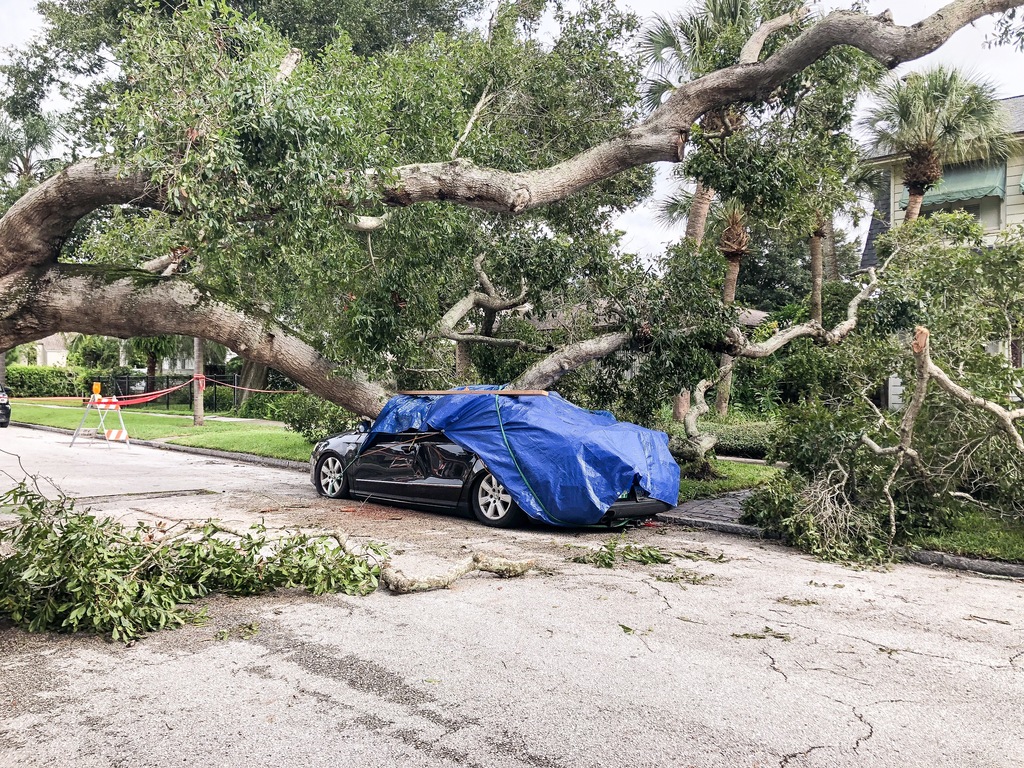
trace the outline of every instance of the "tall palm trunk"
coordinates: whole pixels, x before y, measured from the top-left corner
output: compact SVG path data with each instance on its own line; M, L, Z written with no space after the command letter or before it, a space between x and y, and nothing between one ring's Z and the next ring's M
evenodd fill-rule
M197 379L193 383L194 390L193 405L193 418L194 426L203 426L205 420L204 415L204 393L201 384L205 369L205 358L204 340L199 337L195 337L193 346L194 366L194 375Z
M919 217L924 195L924 190L916 187L910 187L908 190L908 202L904 217L904 222L909 222L914 220Z
M703 240L710 209L716 193L714 189L698 181L691 203L687 217L687 222L685 238L693 242L695 247L699 247Z
M723 304L728 305L734 304L739 272L743 254L726 254L727 266L725 281L723 288ZM732 374L731 369L717 386L715 406L717 414L721 416L727 415L731 396ZM720 368L729 365L733 360L732 356L723 353L720 359Z

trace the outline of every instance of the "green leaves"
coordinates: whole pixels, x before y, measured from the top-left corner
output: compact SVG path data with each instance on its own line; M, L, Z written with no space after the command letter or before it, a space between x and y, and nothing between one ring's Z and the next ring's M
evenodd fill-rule
M278 588L304 588L317 595L332 592L360 595L377 589L381 561L387 551L380 545L368 544L365 555L352 554L336 536L271 535L262 524L239 533L211 521L200 527L185 526L180 530L141 523L130 531L111 518L99 518L75 510L73 500L63 496L51 501L23 482L0 497L0 508L13 512L20 520L14 527L0 531L0 543L14 550L0 559L0 613L30 631L83 631L109 634L114 640L129 641L151 631L203 622L206 610L188 607L195 600L214 591L240 596L258 594Z

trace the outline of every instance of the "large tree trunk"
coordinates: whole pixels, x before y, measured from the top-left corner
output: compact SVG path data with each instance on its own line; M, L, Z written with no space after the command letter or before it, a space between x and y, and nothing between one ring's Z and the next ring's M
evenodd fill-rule
M715 194L715 190L698 181L688 213L685 238L693 242L695 247L699 247L703 240L706 228L706 223Z
M6 385L6 358L7 350L0 349L0 385Z
M823 257L825 273L825 278L832 281L837 281L841 278L838 254L836 246L836 238L834 216L830 215L824 218L823 235Z
M253 393L248 390L258 390L267 388L269 377L269 368L267 365L255 362L245 358L239 378L239 386L242 387L240 403L244 403Z
M217 302L179 278L157 278L146 272L120 274L113 280L106 269L79 265L58 265L42 271L27 271L0 278L0 346L12 346L44 337L59 330L127 338L145 333L193 336L200 332L209 340L223 344L238 354L278 369L323 397L363 416L375 417L389 396L381 386L336 375L336 366L271 319L249 316L222 302Z
M455 347L455 374L457 379L461 381L471 378L474 374L474 369L470 352L470 343L465 341L457 341Z
M715 410L718 415L723 416L727 415L731 396L731 387L733 376L733 358L727 354L723 354L720 359L720 368L727 368L727 372L723 375L716 388ZM737 254L733 254L726 257L727 261L727 269L725 282L723 288L723 303L728 306L734 304L742 256Z
M194 340L193 354L194 358L194 375L196 379L193 383L193 426L203 426L205 421L204 410L204 396L203 377L205 376L204 343L202 338L197 336Z

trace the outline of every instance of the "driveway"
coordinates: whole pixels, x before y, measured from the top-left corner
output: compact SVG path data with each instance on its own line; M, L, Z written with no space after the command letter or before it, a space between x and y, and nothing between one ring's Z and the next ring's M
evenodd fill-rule
M381 592L362 598L284 592L261 598L211 598L209 624L151 635L130 647L89 636L30 635L0 623L0 766L102 768L117 766L454 766L560 768L587 766L1020 766L1024 761L1020 706L1024 696L1024 591L1020 583L908 565L859 570L818 562L779 545L666 526L631 530L624 538L684 554L669 565L599 568L570 561L578 547L598 547L613 534L542 529L495 531L461 519L317 498L305 475L144 448L67 447L68 437L14 427L0 433L0 448L19 454L28 471L50 475L65 491L90 497L95 511L125 517L208 517L336 529L391 544L397 566L417 575L435 573L475 550L538 560L539 570L516 580L471 573L448 590L400 597ZM0 469L15 474L17 463L0 453Z

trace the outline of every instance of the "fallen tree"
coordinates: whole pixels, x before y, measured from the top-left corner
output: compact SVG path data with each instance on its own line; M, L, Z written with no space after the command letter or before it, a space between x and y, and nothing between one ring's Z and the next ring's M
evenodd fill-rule
M120 163L113 157L76 162L22 196L0 219L0 350L62 331L128 336L174 333L214 340L255 362L277 368L324 397L365 416L375 415L387 396L387 385L360 380L354 364L329 359L270 315L240 306L228 292L204 288L202 271L155 275L142 269L61 263L62 248L81 218L105 206L130 205L173 212L183 218L203 216L201 205L182 193L182 179ZM435 201L487 212L520 215L567 199L629 170L656 162L678 162L683 158L691 126L704 114L736 102L764 100L773 90L839 45L855 46L889 67L931 53L962 27L984 16L1017 7L1013 0L957 0L913 26L896 26L887 13L875 16L838 10L815 22L762 60L748 52L785 25L771 20L755 36L742 62L681 85L654 113L615 136L547 166L517 172L479 166L464 158L365 171L334 168L331 185L336 197L318 204L333 206L354 217L375 213L362 209L365 204L402 208ZM629 328L565 344L523 373L516 383L529 388L548 387L569 370L622 348L633 338ZM440 336L458 341L491 343L441 320ZM187 156L203 130L191 126L179 138L178 158ZM771 353L768 346L743 344L734 338L740 358ZM374 231L383 221L353 217L358 231ZM483 283L474 307L496 301ZM805 334L830 342L829 332L808 326ZM280 209L269 203L258 216L273 219ZM475 108L466 132L479 116ZM162 265L163 253L149 256ZM394 291L396 305L405 300ZM501 302L499 312L513 308ZM453 306L449 321L459 315Z

